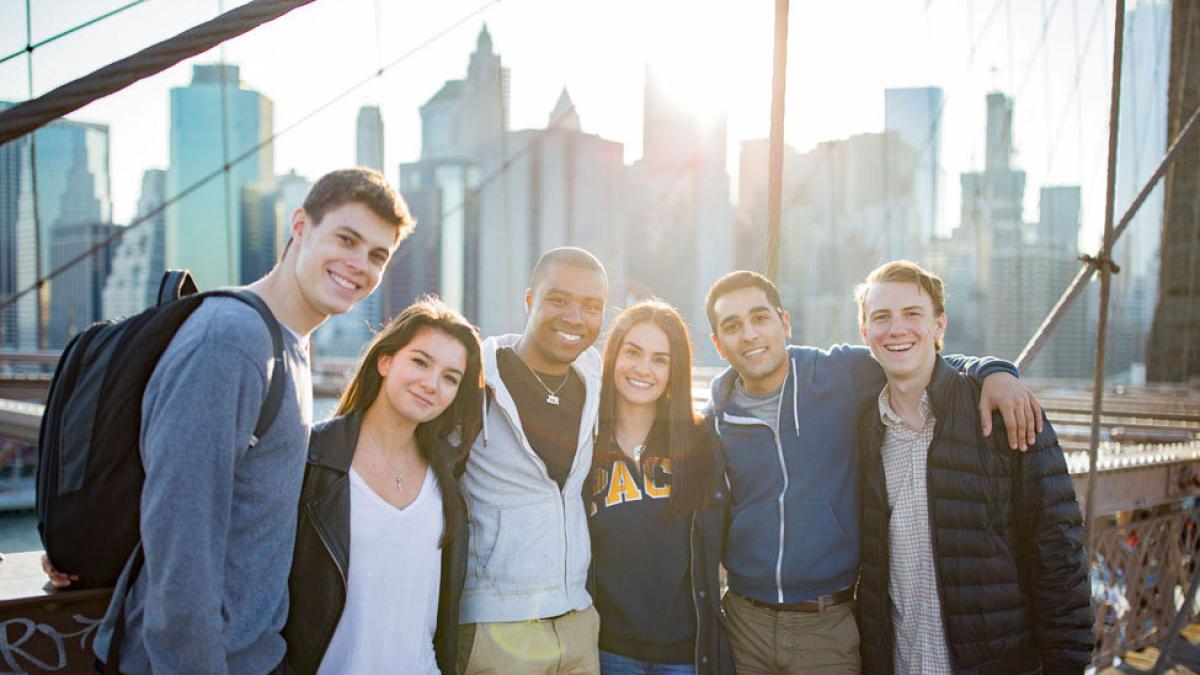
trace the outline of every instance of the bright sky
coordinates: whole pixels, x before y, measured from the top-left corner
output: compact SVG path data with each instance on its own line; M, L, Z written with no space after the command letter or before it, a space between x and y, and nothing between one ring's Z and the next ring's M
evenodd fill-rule
M481 24L486 21L511 77L511 127L543 127L563 85L569 88L585 130L624 143L627 162L641 156L642 68L651 62L691 106L707 115L722 109L728 114L730 171L735 173L740 140L766 137L769 127L773 2L715 2L708 0L439 0L319 0L224 46L225 60L240 65L243 82L274 100L276 131L284 128L477 9L481 12L279 139L275 156L277 174L294 168L311 179L332 168L353 163L355 118L360 104L381 104L385 121L387 174L395 181L398 163L418 158L420 140L419 107L448 79L462 79ZM1102 226L1114 0L847 0L836 2L791 2L786 141L801 152L820 142L883 129L885 87L940 85L946 92L942 146L944 229L958 223L958 174L983 164L985 94L996 89L1017 97L1014 121L1016 163L1029 173L1025 219L1037 219L1037 187L1055 184L1083 185L1084 245L1092 249ZM216 62L217 49L80 110L73 118L110 124L114 218L126 223L134 213L143 168L167 166L168 89L189 83L191 62ZM34 52L34 94L41 93L218 14L218 0L152 0ZM31 0L34 42L121 5L128 0ZM25 0L0 0L0 57L25 46ZM27 62L20 57L0 65L0 99L27 98Z

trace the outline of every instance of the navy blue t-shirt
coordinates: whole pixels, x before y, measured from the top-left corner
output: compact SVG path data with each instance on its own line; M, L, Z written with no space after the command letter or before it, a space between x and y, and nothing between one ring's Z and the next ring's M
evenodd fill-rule
M588 506L595 584L594 602L601 619L599 649L635 659L664 664L693 663L696 628L689 569L689 518L668 516L671 468L664 435L654 431L639 466L612 443L598 443L598 459L588 484Z

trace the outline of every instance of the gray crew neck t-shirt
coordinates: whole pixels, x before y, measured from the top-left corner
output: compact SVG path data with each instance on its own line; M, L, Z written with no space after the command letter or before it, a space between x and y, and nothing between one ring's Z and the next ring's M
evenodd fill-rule
M754 417L768 424L772 429L777 431L778 412L782 386L766 396L761 397L753 396L744 389L740 377L734 383L731 400Z

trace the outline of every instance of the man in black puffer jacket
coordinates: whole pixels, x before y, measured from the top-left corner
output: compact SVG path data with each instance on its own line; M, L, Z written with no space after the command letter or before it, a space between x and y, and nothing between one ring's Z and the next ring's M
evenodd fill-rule
M861 420L862 480L861 574L858 595L863 669L865 673L917 672L996 673L1081 673L1090 662L1094 636L1081 516L1063 454L1048 423L1026 453L1013 452L1001 442L1005 433L982 436L978 414L979 393L974 383L947 366L939 355L946 321L942 280L914 264L899 260L876 269L858 290L862 336L889 378L876 406L865 411Z

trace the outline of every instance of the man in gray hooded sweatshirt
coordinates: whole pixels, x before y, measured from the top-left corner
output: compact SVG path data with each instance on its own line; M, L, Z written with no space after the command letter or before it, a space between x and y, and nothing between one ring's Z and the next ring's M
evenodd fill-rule
M458 673L599 673L597 644L600 619L585 588L591 550L581 489L591 465L593 436L600 391L600 356L592 346L600 331L609 286L604 268L593 255L579 248L565 247L547 251L536 264L524 299L528 317L523 333L488 338L483 344L484 374L489 391L483 431L473 444L461 483L470 513L470 539L467 573L461 602Z

